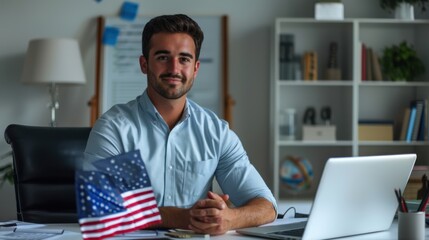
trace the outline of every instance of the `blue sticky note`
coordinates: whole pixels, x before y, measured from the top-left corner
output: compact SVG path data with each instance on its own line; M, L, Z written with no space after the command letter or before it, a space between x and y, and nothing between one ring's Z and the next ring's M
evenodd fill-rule
M102 40L103 44L108 45L112 45L112 46L116 45L119 34L119 28L115 27L105 27L103 35L103 39Z
M120 13L120 17L123 19L128 20L133 20L136 18L137 14L138 7L138 3L128 2L127 1L123 3L122 8Z

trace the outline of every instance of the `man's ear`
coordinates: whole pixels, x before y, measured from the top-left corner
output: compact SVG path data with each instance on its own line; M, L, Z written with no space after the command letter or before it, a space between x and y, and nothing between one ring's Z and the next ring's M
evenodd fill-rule
M200 62L201 61L197 60L194 67L194 77L195 79L197 75L200 67Z
M140 67L142 72L145 74L147 74L147 70L148 68L147 64L148 64L146 59L142 54L139 58Z

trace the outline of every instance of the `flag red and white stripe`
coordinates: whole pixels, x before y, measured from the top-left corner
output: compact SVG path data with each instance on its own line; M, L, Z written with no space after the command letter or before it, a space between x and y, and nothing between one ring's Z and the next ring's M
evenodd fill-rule
M126 233L145 228L152 225L161 223L161 218L153 192L151 187L146 187L146 188L129 191L121 194L126 211L101 217L92 217L79 219L80 228L82 233L83 239L88 240L102 239L116 235Z
M143 229L155 224L161 223L161 219L154 192L151 185L149 176L139 150L133 151L92 162L92 165L98 170L90 171L77 170L75 176L75 183L78 215L81 232L84 240L94 240L103 239L117 235Z

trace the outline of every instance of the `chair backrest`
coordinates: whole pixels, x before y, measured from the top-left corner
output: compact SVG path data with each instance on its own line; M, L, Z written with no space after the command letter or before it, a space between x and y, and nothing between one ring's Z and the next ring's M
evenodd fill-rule
M89 127L48 127L28 126L12 124L7 127L5 131L5 138L7 143L11 145L13 153L14 180L17 208L17 216L18 220L31 222L44 223L72 223L78 221L76 208L76 204L74 184L74 176L76 168L81 168L84 158L83 154L91 128Z

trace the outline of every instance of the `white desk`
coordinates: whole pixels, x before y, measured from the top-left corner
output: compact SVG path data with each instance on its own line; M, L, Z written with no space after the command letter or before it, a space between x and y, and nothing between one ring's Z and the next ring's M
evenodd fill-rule
M49 238L51 240L73 240L82 239L79 229L79 226L76 224L50 224L45 227L47 228L64 229L65 233L57 237ZM397 224L395 220L389 231L377 232L378 233L365 234L357 236L342 238L340 239L355 240L361 240L374 239L383 240L397 239ZM238 240L261 239L263 238L250 237L239 234L234 231L229 231L227 234L218 236L211 236L210 239L219 240ZM429 231L426 232L426 238L429 238ZM160 237L164 234L161 233L159 237ZM191 238L194 239L199 239L197 238Z
M63 229L65 230L64 234L57 237L49 238L51 240L73 240L82 239L78 224L47 224L44 228ZM342 238L340 239L353 240L362 240L373 239L384 240L397 239L397 221L395 220L389 230L385 231L355 236ZM285 211L288 207L294 206L298 212L304 213L308 213L311 207L311 202L307 201L305 202L301 201L279 202L279 212ZM216 236L211 236L210 239L219 240L236 240L263 239L259 238L246 236L239 234L234 231L230 231L224 235ZM426 230L426 239L429 239L429 230ZM162 237L163 233L161 231L161 235L157 237ZM197 238L191 238L194 239L199 239Z

